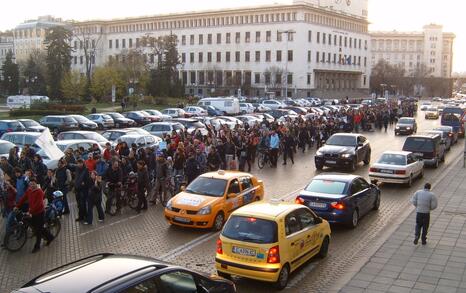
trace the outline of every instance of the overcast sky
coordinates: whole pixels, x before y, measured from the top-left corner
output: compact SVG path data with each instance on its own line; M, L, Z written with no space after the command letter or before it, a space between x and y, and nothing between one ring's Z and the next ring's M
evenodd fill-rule
M237 0L233 1L205 0L173 0L169 1L155 0L81 0L77 1L61 0L2 0L0 5L1 9L0 20L0 30L10 29L27 19L33 19L40 15L51 15L65 19L85 20L90 19L105 19L160 14L174 12L181 12L222 8L231 8L255 5L265 5L275 3L292 3L292 0ZM369 19L371 23L370 30L421 30L423 25L431 23L443 24L445 30L456 34L454 58L454 71L462 72L466 71L466 24L465 20L466 0L369 0Z

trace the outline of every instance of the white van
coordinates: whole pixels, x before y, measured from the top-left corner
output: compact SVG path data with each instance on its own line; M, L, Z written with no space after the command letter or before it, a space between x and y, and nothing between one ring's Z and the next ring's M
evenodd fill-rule
M197 104L200 106L213 106L219 110L231 115L236 115L240 113L240 104L238 99L234 97L217 97L215 98L204 98L200 100Z
M20 108L30 108L31 104L36 101L44 102L48 103L49 101L49 97L45 96L29 96L17 95L15 96L9 96L7 99L7 106L9 109Z

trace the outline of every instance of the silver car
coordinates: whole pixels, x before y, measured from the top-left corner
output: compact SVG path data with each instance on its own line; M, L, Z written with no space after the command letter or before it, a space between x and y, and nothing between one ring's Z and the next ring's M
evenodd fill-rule
M151 134L159 137L163 137L166 134L171 134L173 130L174 131L178 132L183 131L186 129L185 128L181 123L177 122L154 122L143 127L141 128L147 131Z

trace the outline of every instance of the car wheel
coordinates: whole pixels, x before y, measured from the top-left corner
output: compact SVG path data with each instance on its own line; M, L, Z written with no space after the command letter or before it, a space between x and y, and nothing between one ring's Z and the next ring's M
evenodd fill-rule
M365 160L363 161L364 163L364 165L368 165L370 164L371 154L370 152L367 152Z
M319 251L318 256L320 258L324 258L328 255L329 243L329 237L327 236L326 235L321 245L321 247Z
M104 128L103 124L98 124L98 128L99 130L103 130Z
M288 283L290 271L289 266L288 264L285 264L281 270L279 274L278 279L275 285L278 290L282 290L285 289Z
M320 171L323 170L323 166L324 168L323 164L319 163L315 163L315 165L316 169Z
M220 231L222 229L224 222L225 219L223 213L221 212L219 212L216 216L214 220L213 227L212 227L214 231Z
M357 209L354 209L353 213L352 214L351 220L348 222L348 226L353 229L356 227L357 227L359 220L359 213Z
M381 196L379 192L374 203L373 210L378 210L380 206L381 198Z
M225 279L231 280L229 279L231 279L231 275L229 274L218 271L217 270L217 275Z
M422 168L419 174L419 178L423 178L424 176L424 169Z
M407 186L410 187L412 186L413 177L412 174L411 174L407 183Z

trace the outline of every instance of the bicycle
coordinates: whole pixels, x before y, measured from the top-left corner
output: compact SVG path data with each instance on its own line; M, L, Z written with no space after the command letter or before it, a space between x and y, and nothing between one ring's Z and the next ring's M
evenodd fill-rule
M263 169L266 164L269 163L271 167L272 165L272 163L269 151L268 149L259 149L258 152L257 158L257 162L259 169Z
M13 210L10 215L13 219L12 223L10 223L4 238L4 246L8 251L13 252L19 251L25 244L28 238L28 230L30 230L30 222L31 216L27 213L25 213L19 210Z
M107 211L111 216L115 216L123 207L128 206L132 209L136 211L138 203L138 198L136 190L127 182L122 188L117 187L111 192L115 194L110 195L107 201L109 204ZM120 196L118 198L118 192ZM111 188L108 192L110 193Z

